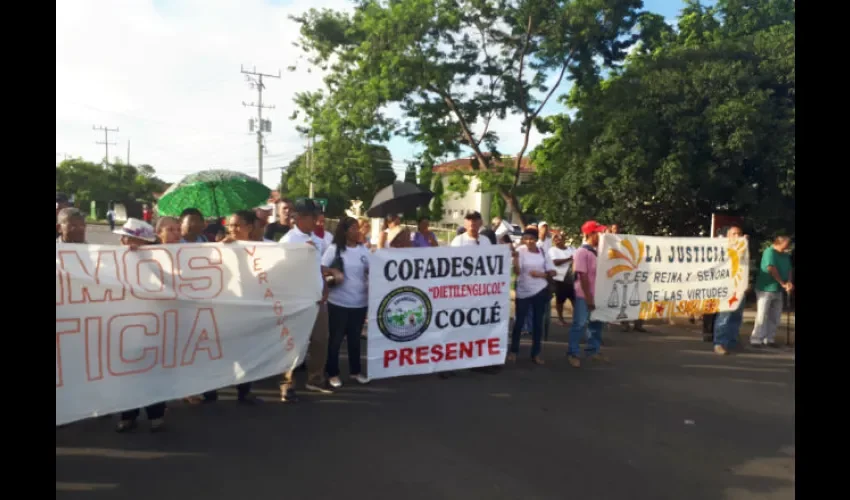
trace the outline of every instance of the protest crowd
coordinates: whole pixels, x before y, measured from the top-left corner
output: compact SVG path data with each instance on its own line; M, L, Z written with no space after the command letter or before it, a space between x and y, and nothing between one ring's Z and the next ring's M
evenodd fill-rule
M317 257L315 276L322 293L303 365L280 374L280 401L295 404L299 398L293 371L306 369L305 391L330 395L344 386L339 359L342 346L346 342L349 372L345 383L364 384L371 383L361 363L361 340L365 338L369 300L369 255L386 249L415 248L422 252L440 245L426 218L419 220L415 233L403 226L398 215L388 215L376 241L372 241L368 218L342 217L332 232L325 227L325 215L312 199L281 200L272 205L234 211L223 223L218 220L208 223L199 208L185 208L178 217L160 216L154 222L146 206L144 220L131 218L113 232L120 236L120 244L133 251L153 245L168 244L258 242L312 245ZM567 231L553 230L546 221L526 226L517 242L511 241L510 226L497 217L486 228L479 212L466 214L464 224L451 241L449 247L507 245L511 258L510 267L514 277L514 308L505 363L515 363L520 355L520 337L529 334L531 343L528 355L532 364L544 365L543 343L548 337L553 301L559 324L570 329L566 363L577 369L587 362L609 362L603 353L605 322L595 318L597 290L596 283L598 252L602 235L619 233L619 226L587 221L579 228L584 241L575 249ZM757 298L757 314L749 342L755 347L775 346L784 301L781 293L793 291L788 236L779 236L762 256L754 285ZM692 312L691 321L702 315L704 340L712 342L715 354L726 355L736 347L742 323L745 300L741 297L735 309L717 312ZM66 197L57 194L57 244L86 244L86 217L81 211L70 206ZM144 407L152 431L163 430L167 401L161 401ZM141 408L121 412L116 430L123 433L136 428ZM237 385L238 402L251 405L262 401L251 392L251 381ZM217 389L184 398L188 404L214 403L218 398ZM643 320L610 322L612 327L644 331ZM746 237L739 226L731 226L723 237L734 243ZM565 319L565 305L569 301L572 312L571 323ZM475 369L497 373L498 364ZM453 371L439 372L446 379ZM114 226L114 213L109 224Z

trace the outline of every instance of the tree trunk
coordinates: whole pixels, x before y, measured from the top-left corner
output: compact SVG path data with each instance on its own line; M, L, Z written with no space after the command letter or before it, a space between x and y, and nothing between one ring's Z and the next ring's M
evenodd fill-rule
M520 225L523 230L527 223L527 219L526 216L521 209L518 198L513 193L500 190L499 194L505 201L507 206L511 213L511 223Z

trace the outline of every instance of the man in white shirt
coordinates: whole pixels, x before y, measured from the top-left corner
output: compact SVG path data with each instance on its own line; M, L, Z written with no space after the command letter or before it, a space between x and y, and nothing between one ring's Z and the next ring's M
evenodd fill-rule
M464 233L457 235L451 242L450 246L455 247L470 245L492 245L491 241L486 237L482 237L479 233L483 223L481 214L478 212L473 212L465 215L465 229Z
M296 202L294 208L295 214L295 225L281 238L280 243L304 243L312 245L317 249L316 256L316 277L323 291L322 298L319 302L319 310L311 333L307 361L307 382L305 386L308 390L327 394L332 393L325 376L325 368L327 357L329 332L327 307L328 289L325 282L326 277L340 279L339 273L321 266L321 258L326 249L324 240L316 236L313 232L320 209L311 199L303 199ZM281 401L286 402L297 402L292 369L283 375L283 380L281 384Z
M575 250L572 246L567 246L565 236L561 233L556 233L552 239L554 245L548 250L548 255L555 268L556 274L554 278L555 285L556 309L560 323L566 327L566 323L563 314L564 303L568 300L573 304L575 300L574 285L574 280L572 274L572 263Z
M541 221L538 225L539 239L538 237L537 247L547 256L551 247L552 249L553 239L551 232L550 234L548 223L545 221Z

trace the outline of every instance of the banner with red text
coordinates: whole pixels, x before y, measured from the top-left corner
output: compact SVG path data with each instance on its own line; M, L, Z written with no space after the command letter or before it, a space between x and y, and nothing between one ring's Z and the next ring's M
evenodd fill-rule
M608 322L698 316L702 314L736 310L744 300L749 278L749 260L747 239L733 241L723 238L674 237L658 237L610 234L600 235L594 296L596 309L592 313L591 319Z
M507 337L510 312L511 259L509 245L489 246L437 247L393 249L379 249L370 258L368 329L368 375L373 379L479 367L504 363L508 347Z
M153 245L130 252L127 247L56 244L56 425L96 416L127 410L279 374L303 361L321 293L316 275L319 271L315 248L303 244L281 245L266 243Z

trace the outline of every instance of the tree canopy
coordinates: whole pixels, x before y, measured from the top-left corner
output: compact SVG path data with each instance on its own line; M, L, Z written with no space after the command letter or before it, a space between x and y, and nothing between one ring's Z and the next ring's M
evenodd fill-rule
M348 208L350 199L358 199L364 202L364 207L368 208L377 191L395 181L396 175L392 168L392 156L384 146L352 144L345 150L344 143L324 140L316 143L312 149L312 174L307 161L307 153L301 154L292 161L282 174L281 183L281 194L293 199L308 196L311 176L313 180L315 197L328 199L328 214L333 215L340 215Z
M77 158L62 161L56 168L56 191L74 195L83 206L91 201L106 203L110 201L122 202L133 201L153 202L153 193L165 192L168 184L156 177L154 168L149 165L127 165L116 159L115 163L107 165L85 161Z
M490 159L504 156L499 150L500 137L489 127L493 119L512 119L522 145L513 157L521 159L526 152L532 126L546 126L539 113L565 79L579 86L595 83L602 67L615 67L633 41L631 35L642 0L356 0L353 14L313 9L293 19L300 24L300 45L304 48L308 63L326 70L327 98L317 107L317 99L302 94L296 101L309 117L311 132L328 140L342 131L368 141L386 141L390 135L400 135L424 147L426 163L436 158L472 153L476 160L472 166L483 176L493 173L502 180L489 182L519 218L523 219L515 190L520 173L513 165L494 166ZM508 170L510 181L506 183L499 170Z
M687 2L674 30L657 15L642 18L640 42L623 67L596 86L575 87L565 100L575 113L550 119L553 132L532 155L538 169L539 209L546 218L574 227L591 218L617 223L634 233L690 235L707 234L711 213L725 210L739 212L747 218L750 230L763 236L778 230L794 231L795 212L795 10L793 0L720 0L709 9L696 2Z

